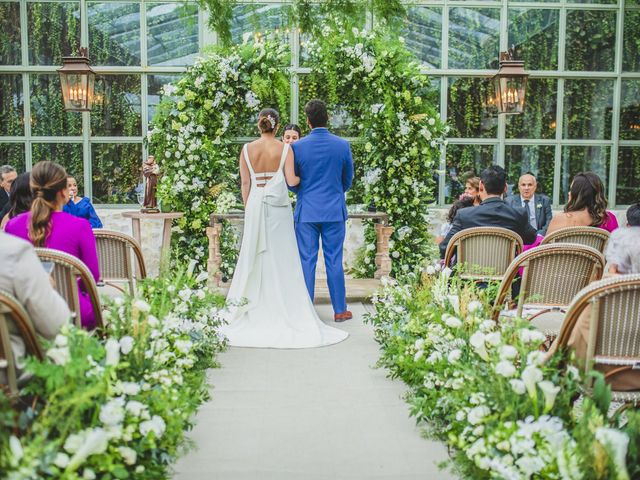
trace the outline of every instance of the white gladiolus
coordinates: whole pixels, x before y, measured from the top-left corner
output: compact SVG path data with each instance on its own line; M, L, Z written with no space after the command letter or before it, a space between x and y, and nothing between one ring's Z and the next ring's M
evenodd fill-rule
M510 384L513 390L516 394L521 395L525 393L526 389L525 383L522 380L518 379L512 379L511 381L510 379Z
M137 457L137 452L134 450L128 447L124 446L119 446L118 450L122 457L124 461L127 465L133 465L136 463Z
M120 343L115 339L111 338L107 340L105 345L106 355L105 363L109 366L114 366L118 364L120 359Z
M541 370L536 367L532 366L527 366L522 373L521 377L531 398L535 398L537 394L536 387L537 383L543 380L543 375Z
M560 390L560 387L553 384L553 382L545 380L538 382L538 386L544 394L545 400L545 412L550 411L554 405L555 399Z
M134 340L131 336L126 336L121 338L119 342L120 348L122 354L126 355L131 352L133 348Z
M509 345L505 345L500 348L500 358L503 360L512 360L516 358L518 353L517 349L514 347Z
M107 449L109 437L106 431L101 428L96 428L85 433L84 440L82 444L71 459L67 469L71 471L75 470L91 455L104 453Z
M628 480L629 476L626 465L626 458L629 441L629 437L623 432L619 430L610 428L600 427L595 432L595 437L597 441L605 447L612 458L616 467L616 480Z
M495 368L496 373L507 378L512 377L516 374L516 368L511 362L507 360L503 360L498 363Z

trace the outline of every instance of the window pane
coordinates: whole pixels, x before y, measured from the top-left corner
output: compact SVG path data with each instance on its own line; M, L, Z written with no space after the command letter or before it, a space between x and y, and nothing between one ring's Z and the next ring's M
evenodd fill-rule
M624 13L624 27L623 50L623 70L636 72L640 71L640 10L633 10L627 9Z
M0 164L4 165L7 164L13 166L20 174L26 170L25 147L23 143L0 143Z
M412 6L407 8L407 17L403 24L402 35L405 39L405 43L409 51L415 54L418 59L426 66L434 68L439 68L441 64L442 36L442 8L421 6Z
M622 94L620 128L620 139L627 140L640 140L640 80L622 80Z
M73 144L69 143L34 143L32 150L32 156L33 165L41 161L53 161L63 166L69 175L73 176L76 180L78 184L80 195L84 191L83 162L83 148L82 144L78 143Z
M249 4L233 6L233 18L231 27L232 43L242 43L244 34L250 34L255 38L256 35L264 35L269 32L278 34L284 44L289 41L289 32L287 28L289 12L289 7L284 5L264 4Z
M497 133L497 116L492 116L495 108L487 104L489 98L493 98L493 88L490 81L485 78L469 78L463 77L459 78L451 77L449 81L448 100L448 120L452 126L451 137L475 138L473 137L495 138Z
M611 11L574 10L567 13L566 41L566 69L577 71L613 71L615 55L615 39L616 13Z
M89 40L92 65L101 65L132 66L139 65L141 61L140 52L140 3L114 3L88 3Z
M31 98L32 134L37 135L55 136L60 135L82 135L82 116L77 112L65 112L61 90L59 74L30 74Z
M10 3L0 3L0 64L5 65L21 65L21 47L20 24L20 4L15 1Z
M24 120L23 101L22 76L18 74L0 74L0 135L23 135L24 131L23 118Z
M497 66L499 50L500 10L493 8L472 8L456 7L450 9L449 18L449 44L448 51L450 68L489 69Z
M533 173L537 180L538 185L536 192L547 195L551 199L553 194L553 187L555 156L555 147L547 145L507 145L505 148L505 167L507 174L507 181L510 193L517 193L517 189L519 177L524 174L529 172Z
M536 138L545 139L554 138L556 133L556 114L557 92L557 81L553 79L530 78L527 83L526 104L523 114L506 116L507 134L507 138Z
M180 75L162 74L158 74L154 75L148 75L147 79L148 85L148 95L147 99L148 105L148 122L151 123L155 114L156 108L160 100L160 93L163 86L178 81L181 77Z
M594 172L600 177L606 189L608 185L608 176L610 160L610 148L603 146L564 146L562 150L560 187L560 203L563 204L567 202L567 195L574 175L580 172Z
M518 57L524 60L527 70L557 70L558 64L559 10L545 9L509 8L509 45L515 45Z
M628 205L639 202L640 196L640 147L620 147L618 153L617 179L616 200L616 205Z
M57 2L53 3L27 3L28 7L29 61L30 65L57 65L62 63L62 57L75 54L80 43L80 21L79 2Z
M147 57L149 65L188 65L193 64L199 50L198 23L198 8L196 4L165 3L147 4Z
M139 75L98 75L96 79L96 92L103 97L102 104L95 105L91 114L91 123L92 135L103 136L134 136L141 135L141 81Z
M496 150L494 145L455 145L449 144L446 148L446 168L445 199L446 203L453 203L464 191L466 179L473 176L478 176L483 169L497 162L496 155Z
M137 203L136 188L141 181L142 144L92 144L92 166L93 202L102 204Z
M563 137L573 139L611 139L612 106L614 82L610 80L589 80L583 79L577 80L569 79L565 81L564 108L564 130Z

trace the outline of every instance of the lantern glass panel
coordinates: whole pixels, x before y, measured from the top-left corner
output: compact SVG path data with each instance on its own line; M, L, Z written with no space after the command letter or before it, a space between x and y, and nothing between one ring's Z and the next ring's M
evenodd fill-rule
M495 88L498 95L498 105L500 113L511 114L518 114L524 112L524 106L526 90L526 77L508 77L497 75L494 80Z

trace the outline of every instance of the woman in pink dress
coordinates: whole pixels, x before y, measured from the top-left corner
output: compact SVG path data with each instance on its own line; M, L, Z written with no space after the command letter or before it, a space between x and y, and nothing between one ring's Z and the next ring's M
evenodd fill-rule
M36 247L44 247L62 251L80 259L89 269L97 283L100 277L95 238L89 222L85 219L76 217L62 211L63 207L68 201L67 176L65 169L56 163L44 161L35 165L31 173L31 187L33 194L33 202L30 211L19 215L10 220L5 229L6 232L29 241ZM83 328L92 329L96 325L90 298L79 281L80 297L81 321Z

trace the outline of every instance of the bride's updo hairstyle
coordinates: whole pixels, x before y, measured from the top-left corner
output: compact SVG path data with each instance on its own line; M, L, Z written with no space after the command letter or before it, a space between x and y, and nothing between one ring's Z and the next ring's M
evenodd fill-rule
M267 108L260 111L258 119L258 127L261 133L271 133L275 131L280 121L279 114L275 109Z
M31 207L31 217L29 225L29 237L35 247L44 247L46 238L50 228L50 223L52 212L56 210L58 193L67 188L67 174L64 168L56 163L48 161L41 161L34 166L31 172L30 184L33 195L33 201Z

